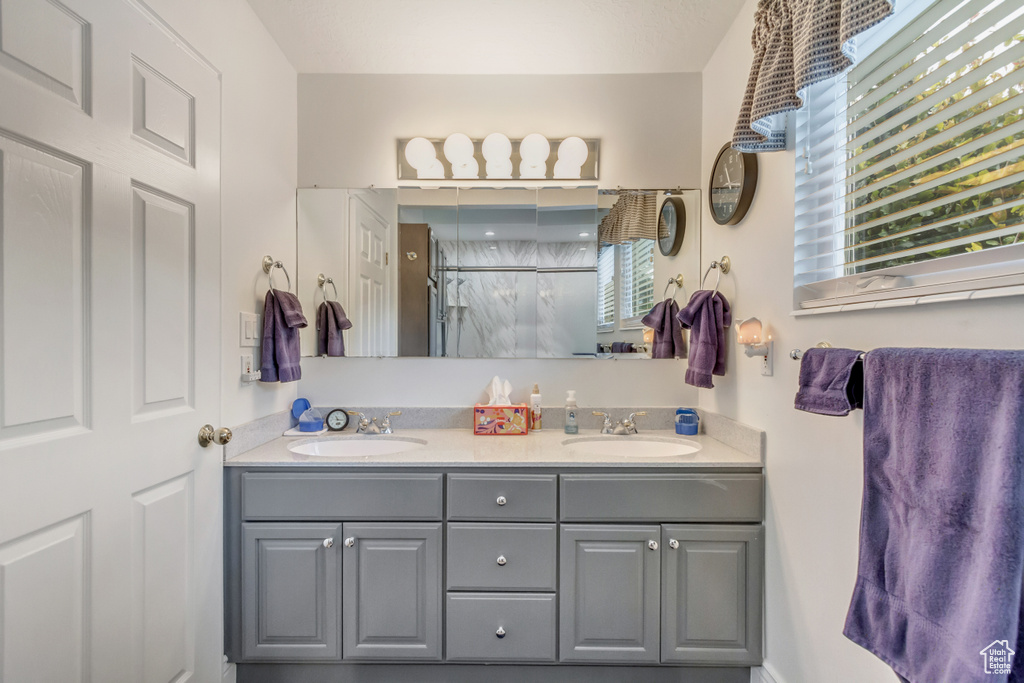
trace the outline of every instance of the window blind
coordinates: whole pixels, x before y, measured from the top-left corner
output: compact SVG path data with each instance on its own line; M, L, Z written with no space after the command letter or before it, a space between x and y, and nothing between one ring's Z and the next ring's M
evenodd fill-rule
M1024 242L1024 7L1016 0L940 0L932 4L910 3L868 37L866 57L841 77L813 86L797 119L795 285L821 295L827 282L842 277L862 282L882 280L873 276L913 272L908 266ZM950 270L960 267L954 259L946 262Z
M619 246L621 263L621 283L623 303L622 312L622 326L641 326L640 319L650 311L654 304L653 261L654 239L637 239Z
M598 253L597 270L598 289L597 306L597 323L598 329L609 329L614 326L615 318L614 250L614 245L602 245Z

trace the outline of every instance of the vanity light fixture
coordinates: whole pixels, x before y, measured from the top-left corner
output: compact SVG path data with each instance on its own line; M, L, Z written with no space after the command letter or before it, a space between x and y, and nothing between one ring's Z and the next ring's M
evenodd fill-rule
M501 133L491 133L482 141L481 151L486 163L486 179L512 179L513 169L513 164L511 160L512 144L508 137Z
M452 178L457 179L479 179L479 164L474 157L475 151L473 141L466 135L462 133L454 133L446 138L443 148L445 156L452 165Z
M773 340L769 329L756 317L751 317L740 322L737 326L737 339L738 343L745 346L745 354L749 357L760 357L762 361L761 375L770 377L773 373Z
M563 140L558 147L557 160L554 166L554 177L558 179L577 179L581 178L582 167L589 155L589 150L586 142L579 137L571 136Z
M443 139L420 137L398 139L398 179L481 180L563 180L572 182L598 179L599 139L570 136L560 139L550 139L539 133L532 133L521 139L511 139L503 133L494 132L481 139L456 132ZM564 189L575 189L575 184Z
M521 141L519 150L521 159L519 175L521 179L545 179L547 174L547 160L550 155L550 144L546 137L537 133L531 133Z
M443 166L437 157L434 145L428 139L421 137L410 139L405 148L405 157L410 166L416 170L418 179L443 179L445 175Z

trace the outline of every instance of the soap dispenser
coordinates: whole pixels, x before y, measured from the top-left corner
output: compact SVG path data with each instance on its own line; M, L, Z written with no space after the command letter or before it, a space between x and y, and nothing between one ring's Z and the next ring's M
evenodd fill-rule
M578 434L579 428L577 418L577 403L575 390L568 390L567 395L565 409L565 421L564 432L567 434Z

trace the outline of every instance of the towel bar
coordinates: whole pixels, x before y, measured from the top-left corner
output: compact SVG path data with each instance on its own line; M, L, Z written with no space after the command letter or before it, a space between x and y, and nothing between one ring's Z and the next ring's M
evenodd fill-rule
M318 288L322 290L323 297L325 302L328 301L326 293L326 285L330 284L334 292L334 301L338 301L338 291L333 279L332 277L327 277L321 272L317 277Z
M731 267L731 262L729 256L723 256L719 261L712 261L705 273L701 281L701 289L703 289L706 279L712 270L716 270L717 275L714 293L717 293L719 287L722 273L729 274Z

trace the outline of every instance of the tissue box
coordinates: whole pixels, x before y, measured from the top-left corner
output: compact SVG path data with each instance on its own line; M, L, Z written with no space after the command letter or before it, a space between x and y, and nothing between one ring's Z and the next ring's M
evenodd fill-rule
M485 405L475 404L474 411L473 431L475 435L524 435L528 433L528 406L524 404L503 406L495 405Z

